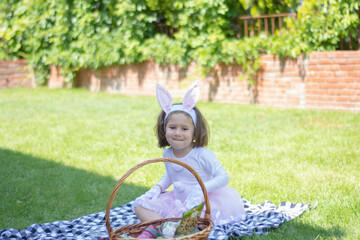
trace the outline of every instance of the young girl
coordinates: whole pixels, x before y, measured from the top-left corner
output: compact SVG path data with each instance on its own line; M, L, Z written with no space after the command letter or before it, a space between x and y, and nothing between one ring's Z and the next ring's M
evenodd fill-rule
M207 145L209 137L209 130L206 120L195 106L199 98L199 89L198 82L195 82L185 94L182 104L176 104L172 105L172 98L168 91L158 84L156 88L156 93L158 101L163 111L161 113L158 118L156 127L159 147L164 148L163 157L170 158L185 162L189 165L196 171L203 181L208 193L211 209L211 218L215 225L233 222L242 218L244 213L243 201L237 191L227 186L229 182L229 178L227 173L212 151L203 147ZM183 212L188 210L204 201L203 193L199 184L193 174L183 167L177 164L165 162L165 166L166 170L160 181L147 192L135 200L133 207L137 216L142 222L146 221L150 221L162 218L181 217ZM167 192L163 192L172 185L174 190Z

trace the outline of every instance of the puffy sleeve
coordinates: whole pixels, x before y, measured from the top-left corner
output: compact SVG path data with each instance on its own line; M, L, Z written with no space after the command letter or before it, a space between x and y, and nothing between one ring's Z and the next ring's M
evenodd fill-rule
M170 187L173 183L172 184L172 180L169 174L166 170L159 182L156 184L159 184L162 188L163 192L164 191ZM164 148L163 157L168 157L168 152L167 154L168 150Z
M210 180L204 182L204 184L208 192L209 193L213 191L221 188L227 186L229 182L229 178L228 174L222 165L211 150L207 149L203 149L205 150L200 154L200 158L199 158L201 166L202 166L207 173L211 176Z
M162 188L163 192L164 191L169 188L172 184L172 181L168 173L166 171L160 180L157 184L159 184Z

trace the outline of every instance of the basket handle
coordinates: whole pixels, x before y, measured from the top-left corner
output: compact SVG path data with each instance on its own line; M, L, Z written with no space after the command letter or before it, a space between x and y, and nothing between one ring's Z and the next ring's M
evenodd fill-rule
M138 164L133 167L121 177L121 178L117 183L111 194L107 204L106 211L105 219L106 221L106 226L111 240L112 239L113 239L115 235L113 229L110 224L110 210L113 202L116 196L118 190L127 177L131 174L136 170L145 165L153 163L162 162L168 162L178 164L184 167L190 171L193 174L200 185L203 192L206 206L206 209L204 218L208 220L212 219L211 218L210 209L210 205L207 191L203 182L199 175L197 174L193 168L192 168L187 164L177 160L168 158L156 158L158 159L153 159L147 160Z

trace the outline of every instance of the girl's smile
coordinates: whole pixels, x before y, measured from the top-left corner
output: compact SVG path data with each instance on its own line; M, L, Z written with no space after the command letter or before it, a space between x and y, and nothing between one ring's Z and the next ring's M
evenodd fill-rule
M165 134L166 139L173 148L173 154L177 157L183 157L187 155L191 150L193 148L194 126L192 118L185 113L181 112L175 112L168 116L166 121Z

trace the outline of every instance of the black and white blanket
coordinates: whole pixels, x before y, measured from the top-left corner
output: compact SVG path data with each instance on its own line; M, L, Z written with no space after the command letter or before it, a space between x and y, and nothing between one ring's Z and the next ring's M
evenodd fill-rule
M310 209L310 204L294 204L290 202L283 202L278 206L268 201L258 205L249 202L245 200L245 206L246 216L244 220L232 224L218 225L214 226L207 240L220 240L235 237L265 234L272 228L278 228L283 222L288 221L300 215L305 211ZM0 230L0 239L67 239L83 239L96 240L108 236L105 224L105 211L84 216L68 221L56 221L51 223L39 224L33 224L26 228L21 230L10 228ZM116 229L122 226L134 224L139 222L131 208L131 202L122 206L111 209L110 214L111 226Z

